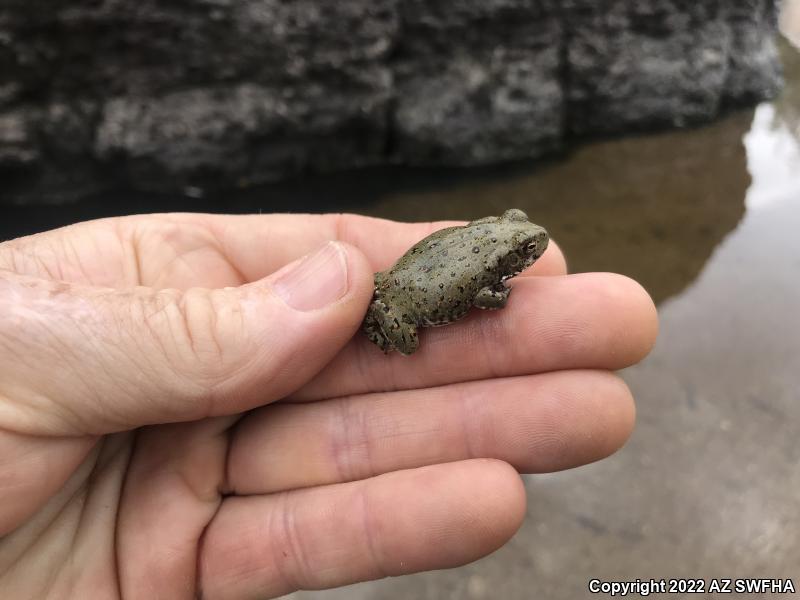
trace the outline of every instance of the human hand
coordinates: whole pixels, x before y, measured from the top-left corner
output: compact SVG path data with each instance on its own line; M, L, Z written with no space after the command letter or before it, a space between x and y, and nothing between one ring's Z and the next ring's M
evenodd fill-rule
M258 216L154 215L95 221L0 244L0 587L9 598L192 598L253 598L463 564L493 551L513 536L525 513L525 493L517 472L552 472L600 459L620 447L631 431L635 408L625 384L610 372L639 361L651 348L657 329L655 310L647 294L631 280L611 274L565 275L565 261L554 243L531 271L513 280L516 292L503 312L473 315L452 327L425 330L420 351L412 357L385 356L357 331L371 297L373 271L387 267L412 244L445 224L410 225L354 216Z

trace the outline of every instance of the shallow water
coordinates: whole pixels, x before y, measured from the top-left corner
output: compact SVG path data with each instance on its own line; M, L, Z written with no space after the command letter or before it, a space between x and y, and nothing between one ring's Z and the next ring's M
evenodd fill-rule
M300 597L353 598L523 598L572 598L584 596L589 578L630 579L656 577L800 577L800 256L800 54L787 44L782 47L788 84L781 97L754 110L739 111L708 127L587 144L565 158L532 168L524 164L472 173L382 170L336 175L269 186L224 199L190 200L140 194L108 195L72 207L0 207L0 239L97 216L169 209L230 211L347 210L402 220L463 219L495 214L511 206L523 208L561 244L574 271L608 270L624 273L641 281L658 302L662 328L656 348L648 360L624 373L638 400L638 424L630 443L613 458L575 471L527 478L529 519L511 543L491 557L461 569L394 579L321 594L296 594Z
M651 357L623 373L638 401L637 427L628 445L611 459L569 472L525 478L529 493L528 519L511 543L487 559L460 569L388 580L321 594L300 594L296 597L355 598L586 598L591 578L621 581L651 578L788 578L800 589L800 289L800 54L786 44L782 49L789 83L781 98L702 129L592 144L574 153L567 161L497 180L467 183L450 189L382 198L369 212L406 219L426 209L431 218L445 218L454 205L466 217L495 213L506 206L520 206L549 228L565 250L574 270L613 270L640 279L659 303L661 334Z

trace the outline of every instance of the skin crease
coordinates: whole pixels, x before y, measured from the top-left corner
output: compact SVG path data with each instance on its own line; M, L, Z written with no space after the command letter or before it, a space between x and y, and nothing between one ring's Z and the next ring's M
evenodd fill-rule
M139 216L89 222L0 244L0 543L0 589L11 598L261 598L397 574L457 566L488 554L511 538L525 514L525 495L518 473L563 470L603 458L624 444L634 423L634 405L627 387L612 372L643 359L656 339L657 321L652 301L637 283L613 274L567 275L562 253L553 242L535 266L510 282L515 292L502 312L473 314L453 326L425 331L425 343L413 357L385 356L358 331L373 293L373 273L386 269L415 242L453 223L405 224L350 215L225 216L172 214Z

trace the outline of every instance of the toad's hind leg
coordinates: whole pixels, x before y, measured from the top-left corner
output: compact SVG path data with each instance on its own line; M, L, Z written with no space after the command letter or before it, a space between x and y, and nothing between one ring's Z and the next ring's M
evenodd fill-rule
M377 341L371 336L369 337L386 353L394 349L405 355L410 355L416 351L419 344L417 327L402 315L397 313L382 302L378 300L370 306L365 324L369 321L377 327L375 337L382 341Z
M392 348L390 342L383 334L379 325L372 312L372 307L368 311L363 323L362 328L369 340L375 344L385 353L390 352Z
M473 303L475 307L482 309L488 309L490 310L502 308L506 306L511 290L501 283L494 286L481 289L476 295Z

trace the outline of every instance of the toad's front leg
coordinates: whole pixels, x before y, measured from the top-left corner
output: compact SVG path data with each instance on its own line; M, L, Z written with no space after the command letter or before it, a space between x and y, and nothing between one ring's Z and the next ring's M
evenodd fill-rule
M512 289L506 287L502 282L494 286L481 289L476 295L473 304L476 308L493 310L502 308L506 306L511 290Z

